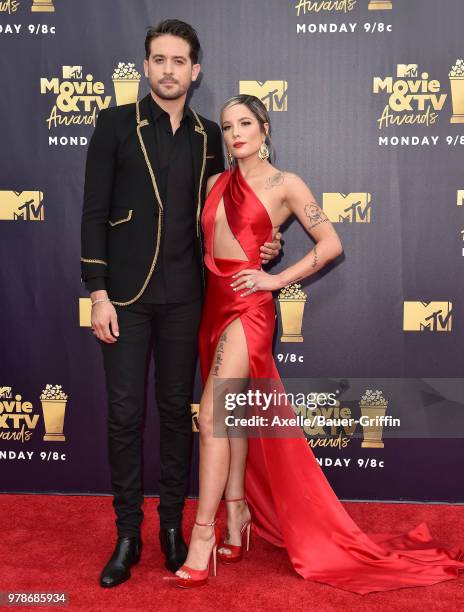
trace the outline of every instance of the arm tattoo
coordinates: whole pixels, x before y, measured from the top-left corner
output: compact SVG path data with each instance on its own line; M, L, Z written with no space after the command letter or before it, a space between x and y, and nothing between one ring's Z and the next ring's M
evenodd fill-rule
M219 376L219 370L220 366L223 362L222 354L224 353L224 344L227 339L227 334L228 333L224 332L219 341L218 347L216 353L215 362L212 369L212 376Z
M283 182L285 173L283 172L279 172L271 176L266 179L265 189L269 189L275 186L281 185Z
M314 258L312 264L313 269L315 267L316 267L318 259L317 249L317 245L315 245L313 249Z
M310 229L316 225L324 222L329 220L328 218L319 206L313 201L312 201L304 206L304 212L306 216L311 220L309 224L308 229Z

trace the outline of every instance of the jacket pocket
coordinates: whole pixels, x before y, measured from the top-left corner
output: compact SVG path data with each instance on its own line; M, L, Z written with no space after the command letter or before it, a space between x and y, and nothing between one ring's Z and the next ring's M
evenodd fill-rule
M132 219L133 209L117 208L112 210L111 218L107 221L112 227L122 223L128 222Z

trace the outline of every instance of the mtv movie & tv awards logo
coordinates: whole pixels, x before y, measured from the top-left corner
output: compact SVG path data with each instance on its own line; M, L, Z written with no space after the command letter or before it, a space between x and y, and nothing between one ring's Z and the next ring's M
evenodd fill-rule
M44 432L43 441L65 441L64 428L64 421L68 396L63 390L61 385L55 385L47 384L40 394L40 401L41 409L37 410L32 402L26 399L19 393L14 393L11 386L0 386L0 442L6 441L27 443L32 440L35 433L41 417L43 417Z
M294 5L297 16L304 15L308 13L312 13L317 14L322 12L347 13L352 11L359 6L365 5L368 10L392 10L393 6L393 0L364 0L362 3L357 0L295 0Z
M40 94L52 98L53 103L45 118L45 122L49 131L49 145L88 145L88 136L58 133L59 130L85 126L95 127L98 115L100 111L109 107L113 97L108 92L104 82L96 78L92 73L85 70L83 66L62 66L61 76L45 77L40 77ZM121 61L113 72L112 80L117 105L132 103L137 100L141 75L136 70L133 63L126 64Z
M302 428L308 443L312 447L325 447L342 449L347 447L353 439L358 429L362 427L362 435L361 448L384 448L383 433L384 425L399 425L401 421L386 415L388 403L381 390L367 389L361 397L356 407L352 406L341 406L339 400L333 400L327 393L328 403L324 405L308 408L303 404L298 404L294 406L295 415L303 417Z
M40 81L40 91L41 95L53 96L53 104L47 117L46 122L49 130L64 127L86 125L95 127L97 115L100 110L109 107L111 100L111 96L105 94L105 86L103 82L98 80L90 73L84 74L82 66L63 66L61 78L55 77L50 78L42 77ZM57 143L49 140L49 145Z
M357 0L298 0L294 2L294 7L297 16L305 15L308 13L313 13L317 14L323 12L340 12L345 13L353 11L357 4Z
M447 93L441 93L441 85L439 80L430 78L429 73L425 71L419 73L418 64L397 64L396 77L388 76L384 77L374 76L373 81L373 93L388 95L387 103L377 121L380 130L395 125L415 124L432 125L437 122L439 113L443 108L447 97Z
M438 79L432 78L426 70L420 70L419 64L397 64L396 75L378 76L373 77L372 94L386 96L386 102L377 121L378 130L385 130L389 128L407 126L421 126L428 127L435 126L444 112L448 112L449 123L464 123L464 59L458 59L448 72L449 84L449 90L444 93L444 87ZM440 139L439 135L411 136L398 136L392 137L379 137L379 144L393 144L436 145ZM458 143L454 141L453 136L448 136L446 140L449 145ZM451 111L445 104L451 97Z

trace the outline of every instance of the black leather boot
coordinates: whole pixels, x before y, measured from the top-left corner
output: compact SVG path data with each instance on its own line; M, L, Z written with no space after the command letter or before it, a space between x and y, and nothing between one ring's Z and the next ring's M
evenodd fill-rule
M183 565L187 557L188 549L183 539L182 533L182 529L180 528L160 528L159 538L162 552L164 553L166 559L165 566L167 569L174 573Z
M140 559L142 544L140 537L136 536L126 536L122 537L118 537L117 543L112 556L102 571L100 578L100 585L106 588L110 588L118 585L130 578L130 570L131 566L137 563Z

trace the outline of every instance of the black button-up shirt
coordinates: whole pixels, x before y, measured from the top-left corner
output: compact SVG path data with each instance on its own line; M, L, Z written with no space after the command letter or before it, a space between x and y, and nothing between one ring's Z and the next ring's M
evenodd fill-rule
M146 289L140 298L140 302L163 303L189 301L201 296L202 281L199 259L195 249L195 239L196 233L195 224L196 210L194 174L189 122L194 122L194 115L188 106L184 107L184 113L179 127L173 135L169 114L150 97L150 106L156 145L155 159L151 160L153 165L163 209L163 221L158 258L153 274Z

